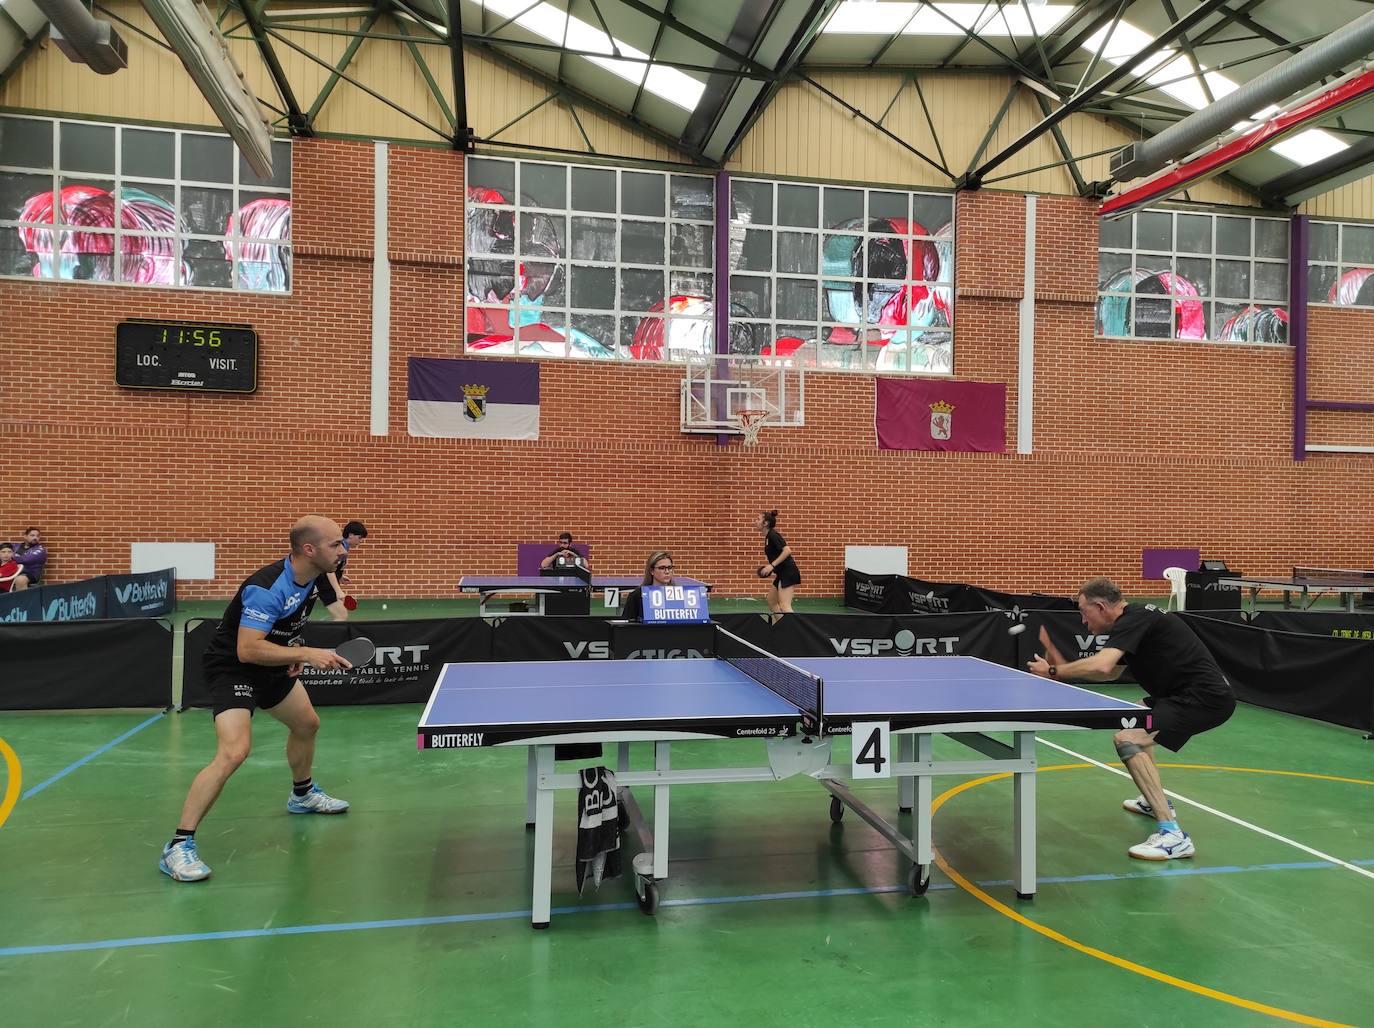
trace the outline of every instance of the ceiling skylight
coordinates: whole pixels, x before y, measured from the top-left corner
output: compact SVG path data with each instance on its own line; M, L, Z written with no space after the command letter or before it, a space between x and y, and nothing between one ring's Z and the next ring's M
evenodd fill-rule
M1021 4L1008 4L999 11L996 6L984 3L936 3L890 2L874 0L845 0L837 8L823 30L823 34L904 35L963 37L965 28L985 37L1032 36L1032 23ZM1030 7L1035 32L1042 35L1052 30L1075 9L1069 4L1044 4Z
M619 40L612 41L601 29L577 18L570 18L565 11L547 3L540 3L529 9L528 0L483 0L486 8L502 18L514 18L514 23L548 41L569 49L607 55L585 58L637 86L642 82L646 91L690 112L695 109L705 88L703 83L675 68L645 62L649 55ZM622 56L640 59L636 61L619 60L613 55L618 51Z
M1210 103L1190 59L1173 48L1165 48L1136 70L1161 91L1195 110L1200 110ZM1271 150L1296 164L1309 165L1346 149L1347 144L1323 129L1310 129L1274 145ZM1127 22L1120 21L1103 51L1103 61L1120 66L1151 42L1152 36ZM1213 98L1218 100L1240 87L1235 81L1200 64ZM1239 123L1234 127L1242 131L1251 129L1279 113L1280 109L1271 105L1255 113L1252 120ZM1084 49L1096 54L1110 29L1108 25L1083 41Z

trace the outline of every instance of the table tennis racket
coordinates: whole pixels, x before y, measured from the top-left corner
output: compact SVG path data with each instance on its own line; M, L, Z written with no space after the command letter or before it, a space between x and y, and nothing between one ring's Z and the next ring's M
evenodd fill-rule
M351 612L357 609L358 603L355 597L351 595L344 595L343 602L345 609Z
M371 640L364 637L357 637L346 641L335 648L335 653L347 660L353 668L363 667L371 662L375 654L375 645Z

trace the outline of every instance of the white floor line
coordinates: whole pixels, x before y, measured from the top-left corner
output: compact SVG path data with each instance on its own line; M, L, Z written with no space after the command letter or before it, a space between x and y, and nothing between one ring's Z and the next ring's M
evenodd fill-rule
M1368 878L1374 879L1374 871L1363 868L1264 828L1167 789L1164 793L1175 801L1184 803L1237 825L1246 828ZM1117 775L1130 779L1129 773L1123 769L1114 767L1037 736L1037 741L1047 746Z

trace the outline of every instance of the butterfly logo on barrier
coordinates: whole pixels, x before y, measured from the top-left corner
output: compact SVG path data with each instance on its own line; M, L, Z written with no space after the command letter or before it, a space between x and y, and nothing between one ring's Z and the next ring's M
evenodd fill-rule
M1123 717L1120 722L1123 728L1135 728L1137 724L1137 719L1133 717L1129 718Z

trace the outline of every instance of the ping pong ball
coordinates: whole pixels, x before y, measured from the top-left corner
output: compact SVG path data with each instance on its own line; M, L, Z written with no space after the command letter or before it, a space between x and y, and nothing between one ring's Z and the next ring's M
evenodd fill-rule
M389 609L387 603L382 603L381 608L383 610Z
M1023 623L1018 623L1011 626L1008 630L1008 634L1013 636L1018 635L1025 631L1026 625Z

